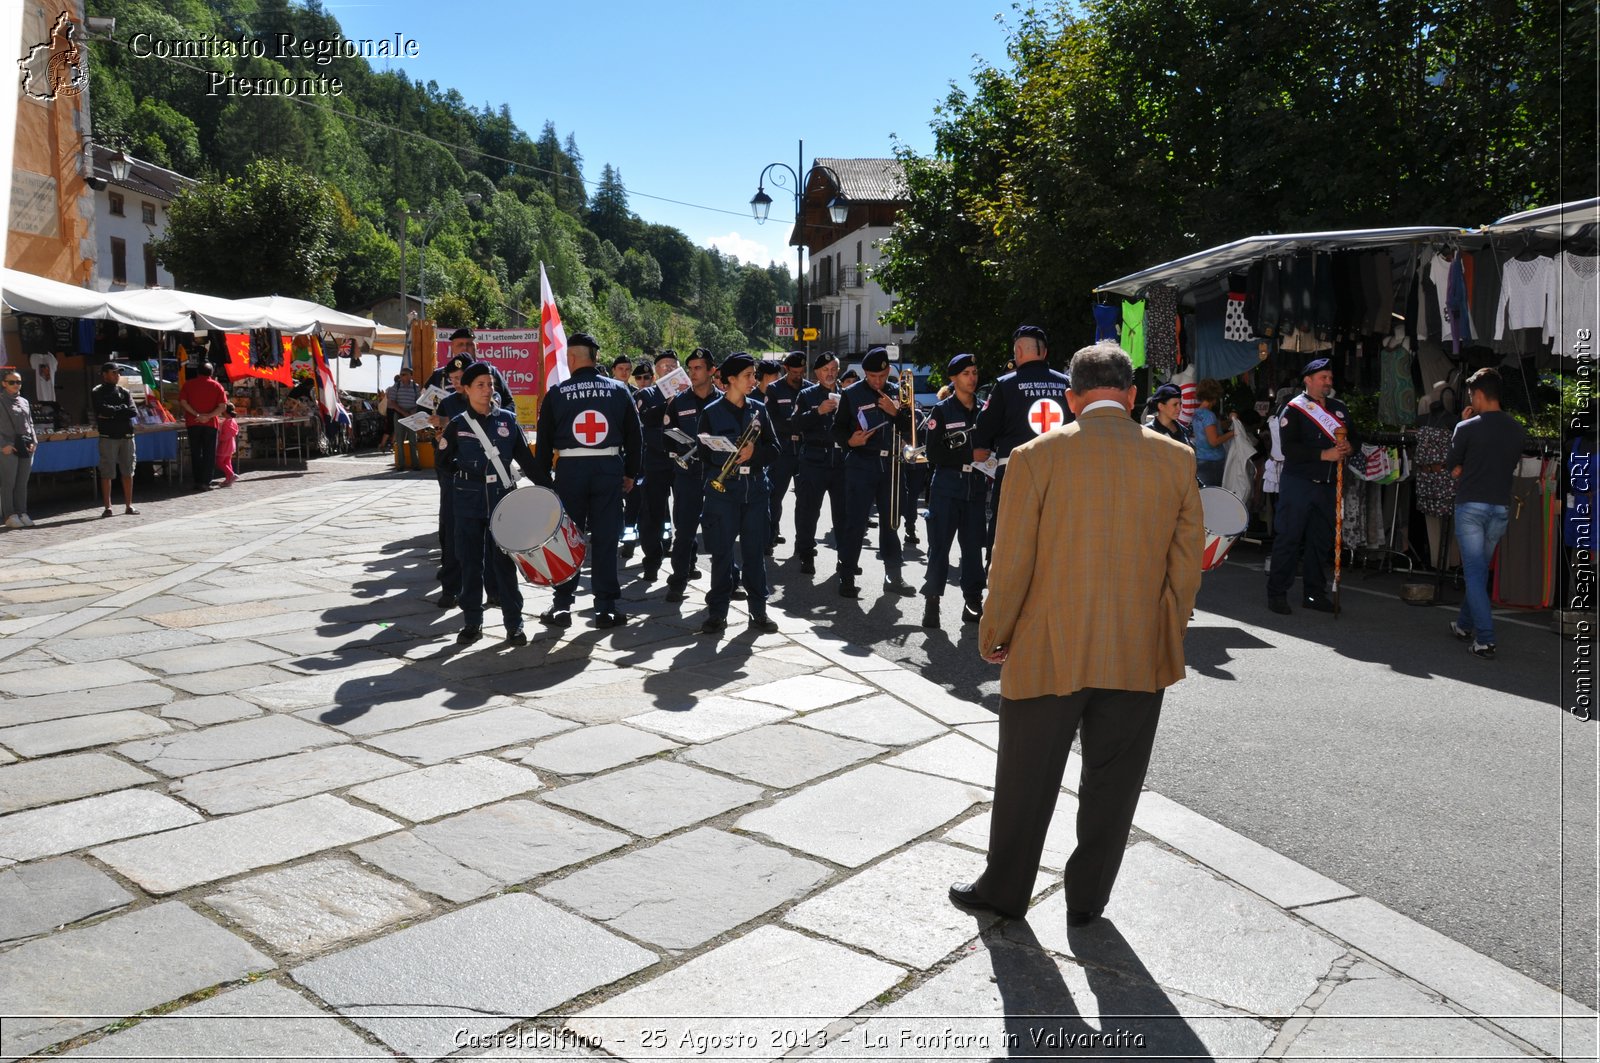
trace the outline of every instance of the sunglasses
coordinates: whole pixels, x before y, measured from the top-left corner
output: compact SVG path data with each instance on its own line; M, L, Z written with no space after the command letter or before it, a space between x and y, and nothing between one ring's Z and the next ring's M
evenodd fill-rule
M19 379L7 379L2 382L6 385L19 385L23 382Z

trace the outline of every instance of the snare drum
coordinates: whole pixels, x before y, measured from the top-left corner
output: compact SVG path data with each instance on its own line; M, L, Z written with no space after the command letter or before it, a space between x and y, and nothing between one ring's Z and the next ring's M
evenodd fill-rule
M497 547L509 555L529 582L542 586L558 586L576 578L587 553L587 538L566 513L557 494L548 488L531 486L517 489L505 495L495 507L489 519L490 533Z
M1226 489L1219 487L1205 487L1200 490L1206 539L1202 559L1202 571L1207 572L1219 568L1236 539L1246 531L1249 522L1248 511L1242 500Z

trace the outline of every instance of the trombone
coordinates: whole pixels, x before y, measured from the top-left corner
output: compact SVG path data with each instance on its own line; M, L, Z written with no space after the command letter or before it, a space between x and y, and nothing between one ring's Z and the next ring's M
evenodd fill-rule
M711 488L720 493L726 492L726 480L739 465L739 455L747 445L754 445L760 436L760 416L753 414L734 446L733 452L728 455L718 473L710 482Z

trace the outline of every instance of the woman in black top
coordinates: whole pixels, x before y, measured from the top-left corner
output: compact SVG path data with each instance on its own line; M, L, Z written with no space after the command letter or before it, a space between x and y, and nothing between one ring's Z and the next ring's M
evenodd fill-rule
M1189 446L1193 447L1193 440L1189 429L1178 420L1181 404L1181 391L1177 386L1169 383L1161 385L1150 398L1146 408L1154 412L1154 418L1148 422L1147 427L1167 435Z

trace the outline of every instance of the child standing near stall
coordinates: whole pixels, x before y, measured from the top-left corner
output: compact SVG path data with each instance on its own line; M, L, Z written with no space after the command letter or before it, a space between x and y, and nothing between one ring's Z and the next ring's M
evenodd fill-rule
M225 476L221 487L231 487L237 479L233 466L233 457L236 451L236 442L239 429L234 405L229 402L223 415L218 421L218 436L215 462L217 470Z

